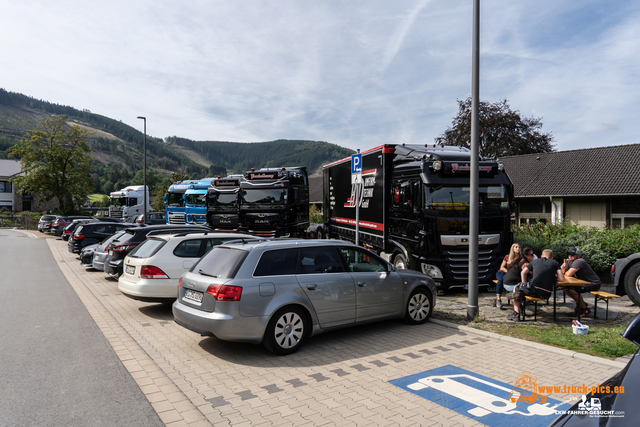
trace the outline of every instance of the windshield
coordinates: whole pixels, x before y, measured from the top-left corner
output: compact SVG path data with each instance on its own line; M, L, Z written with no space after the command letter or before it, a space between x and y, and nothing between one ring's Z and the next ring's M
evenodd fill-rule
M470 198L470 187L466 186L425 186L425 209L463 210L467 209ZM508 202L507 193L504 185L493 185L491 186L479 186L479 205L481 209L494 208L508 208Z
M176 193L172 192L166 194L166 200L165 204L168 206L173 207L183 207L184 205L184 193L180 192L181 193Z
M157 239L147 239L129 253L128 256L134 258L148 258L154 255L166 242L165 240Z
M137 198L117 197L112 197L111 199L110 206L136 206L137 204Z
M287 189L247 189L241 191L242 203L245 204L273 204L284 205L287 201Z
M237 207L237 193L209 193L207 196L207 202L209 206L214 206Z
M203 206L205 205L206 193L204 194L191 194L185 195L185 203L188 205L198 205Z

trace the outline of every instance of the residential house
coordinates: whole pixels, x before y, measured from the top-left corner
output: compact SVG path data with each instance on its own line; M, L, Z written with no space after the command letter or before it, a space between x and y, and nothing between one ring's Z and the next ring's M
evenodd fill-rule
M625 145L505 157L500 159L513 182L517 209L515 217L517 225L536 221L556 223L565 219L580 225L599 227L624 227L634 224L640 224L640 144Z

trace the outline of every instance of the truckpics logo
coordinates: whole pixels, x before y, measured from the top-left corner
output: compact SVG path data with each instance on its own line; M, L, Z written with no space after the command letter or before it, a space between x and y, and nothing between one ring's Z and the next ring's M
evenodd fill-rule
M471 168L468 164L462 166L454 162L451 166L453 172L458 172L456 171L465 172L470 172ZM491 172L492 168L492 166L479 166L478 168L480 172Z
M221 181L217 180L219 181L214 181L214 186L218 187L227 186L238 186L238 181Z
M278 177L278 172L273 172L275 173L250 173L249 175L249 179L274 179Z

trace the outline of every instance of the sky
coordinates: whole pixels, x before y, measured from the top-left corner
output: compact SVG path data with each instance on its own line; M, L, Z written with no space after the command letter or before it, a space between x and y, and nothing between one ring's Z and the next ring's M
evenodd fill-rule
M147 118L147 134L161 138L176 136L202 141L259 142L286 139L326 141L346 148L365 150L384 143L430 144L450 126L458 111L458 101L471 96L473 0L446 0L296 0L189 0L110 0L106 2L59 0L0 0L0 88L58 104L86 109L143 130L142 115ZM640 2L628 0L604 1L580 0L482 0L480 17L480 100L493 103L504 99L524 117L542 117L542 132L553 134L557 151L640 143L637 127L640 98Z

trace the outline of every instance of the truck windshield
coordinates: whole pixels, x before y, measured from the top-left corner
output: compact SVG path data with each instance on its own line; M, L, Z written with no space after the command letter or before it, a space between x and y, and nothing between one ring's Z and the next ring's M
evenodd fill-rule
M236 207L237 205L237 193L209 193L207 196L209 206L215 206Z
M110 200L110 206L127 206L126 203L126 198L112 197Z
M167 193L166 202L167 206L174 207L180 207L184 206L184 193L182 192L178 193L174 192L169 192L171 193Z
M245 204L271 204L284 205L287 201L287 189L247 189L241 191L242 203Z
M206 193L204 194L189 194L185 195L185 203L188 205L199 205L204 206L205 204Z
M470 198L470 187L458 186L425 186L425 209L463 210L467 209ZM508 202L507 193L504 185L492 185L490 186L479 186L479 204L481 209L491 209L508 208Z

